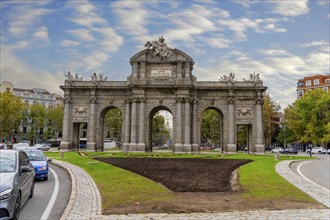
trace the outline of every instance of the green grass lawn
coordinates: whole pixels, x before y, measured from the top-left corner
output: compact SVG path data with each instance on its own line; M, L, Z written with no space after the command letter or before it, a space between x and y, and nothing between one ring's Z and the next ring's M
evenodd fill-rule
M289 183L278 174L275 170L276 163L282 160L299 160L310 159L310 157L284 156L280 155L280 160L275 160L273 155L260 155L238 154L233 155L215 154L177 154L169 152L165 153L135 153L113 152L84 152L85 156L81 156L76 152L64 152L64 158L60 158L60 152L46 152L47 157L66 161L76 165L84 169L94 180L100 191L102 198L102 208L105 210L114 205L122 205L140 202L170 201L175 199L175 194L161 185L148 179L131 172L116 167L93 159L94 156L109 157L142 157L177 158L199 158L222 159L250 159L254 161L239 168L240 183L243 189L242 198L251 201L257 200L262 201L285 200L289 194L291 200L307 202L318 203L315 200Z

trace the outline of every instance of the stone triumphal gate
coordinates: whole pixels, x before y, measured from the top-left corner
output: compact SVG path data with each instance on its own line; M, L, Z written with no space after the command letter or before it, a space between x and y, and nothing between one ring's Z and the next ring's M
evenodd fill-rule
M152 117L158 110L168 110L173 116L173 139L175 152L196 152L201 142L201 115L204 110L214 109L221 115L222 121L221 143L224 152L231 153L237 151L236 144L238 125L245 125L247 129L249 152L264 153L262 108L263 100L263 92L267 89L263 85L258 74L251 74L249 79L237 81L233 73L221 76L218 81L203 82L197 81L196 77L192 74L194 63L193 59L181 50L169 48L161 36L158 41L147 41L146 49L134 55L130 60L133 72L128 76L127 81L110 81L102 75L93 74L90 81L84 81L77 73L74 77L69 71L64 84L61 88L64 92L64 108L63 131L61 150L77 150L79 143L79 129L81 124L87 124L87 150L102 150L104 142L104 121L107 111L113 108L118 108L122 116L123 151L152 151Z

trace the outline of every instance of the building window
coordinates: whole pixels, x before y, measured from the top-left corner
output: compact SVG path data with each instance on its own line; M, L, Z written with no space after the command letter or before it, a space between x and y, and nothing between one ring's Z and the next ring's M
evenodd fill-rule
M25 102L25 105L29 105L29 101L27 100L23 101Z
M328 92L328 87L323 87L322 90L326 92Z
M304 91L302 90L298 90L298 97L302 97L304 95Z
M314 85L319 85L319 79L314 79Z
M307 80L306 82L306 86L311 86L311 80Z
M325 82L326 83L330 83L330 79L326 79Z
M34 105L38 103L37 101L33 101L33 103Z
M304 86L304 82L302 81L300 82L298 82L297 84L298 88L300 86Z
M23 133L26 134L27 132L27 127L23 127Z

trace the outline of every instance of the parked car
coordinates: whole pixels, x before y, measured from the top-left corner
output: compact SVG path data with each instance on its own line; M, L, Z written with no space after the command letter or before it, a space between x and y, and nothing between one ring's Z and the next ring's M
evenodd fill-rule
M285 150L283 148L279 147L275 148L274 148L270 151L273 153L281 153Z
M0 143L0 149L7 149L7 144L3 143Z
M327 150L322 147L313 147L311 150L309 149L306 150L306 153L309 154L310 154L310 150L311 152L311 154L326 154L327 152Z
M27 155L24 151L20 150L0 150L0 208L1 212L0 219L12 219L17 220L19 217L21 207L27 202L28 198L33 197L35 183L34 178L34 170L32 164L31 164Z
M51 148L46 144L41 143L39 144L35 144L34 147L39 150L46 151L47 151Z
M327 148L327 153L330 154L330 147L328 150Z
M52 161L51 160L46 158L42 150L32 149L25 149L24 151L26 152L32 165L33 165L35 173L35 179L39 179L48 180L48 175L49 167L48 162Z
M14 150L18 148L19 147L29 147L31 146L27 143L15 143L17 144L13 144L13 148Z
M288 148L284 149L281 153L286 154L298 154L298 151L294 148Z

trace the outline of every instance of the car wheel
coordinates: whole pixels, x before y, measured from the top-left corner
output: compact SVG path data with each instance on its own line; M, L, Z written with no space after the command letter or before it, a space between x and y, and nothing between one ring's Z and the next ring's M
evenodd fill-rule
M47 181L48 180L48 176L44 178L44 181Z
M318 151L318 154L322 154L322 152L320 151Z
M33 179L33 182L30 190L30 194L29 198L32 198L34 194L35 181Z
M15 205L14 210L14 212L12 220L18 220L20 212L21 201L21 197L19 192L18 194Z

